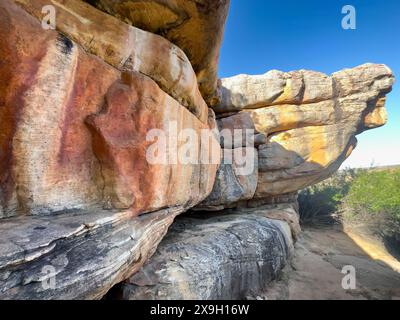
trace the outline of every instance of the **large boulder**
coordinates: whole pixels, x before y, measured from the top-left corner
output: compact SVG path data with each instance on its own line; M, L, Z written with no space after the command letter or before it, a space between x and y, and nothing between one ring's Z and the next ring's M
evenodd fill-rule
M203 118L165 92L152 78L174 81L164 69L157 78L157 68L149 66L155 58L151 58L142 65L148 65L149 74L139 74L146 69L124 68L113 64L111 57L103 55L101 45L112 44L112 34L116 35L115 46L125 37L121 30L136 32L121 23L121 29L110 19L116 29L109 35L102 35L94 26L102 23L96 10L78 2L53 1L59 8L59 27L63 33L53 30L43 30L35 15L42 1L31 2L4 0L0 4L0 121L3 125L0 129L0 299L100 299L116 284L134 274L153 253L177 215L186 211L206 198L212 190L221 155L214 112L205 107L206 114ZM154 44L156 49L166 46L167 53L160 58L167 59L177 48L157 36L147 35L146 39ZM87 30L98 37L92 41L95 48L92 53L79 30L85 30L85 20L89 25ZM186 59L180 67L172 62L171 71L175 67L193 77ZM73 38L75 34L83 48L64 34Z
M216 171L220 162L220 146L208 126L202 123L173 99L167 95L150 79L135 73L122 81L114 83L106 94L106 104L101 112L89 116L86 121L93 133L93 151L100 164L104 181L103 200L112 208L125 209L130 208L136 213L150 212L159 209L180 205L190 208L203 200L211 191L214 184ZM187 141L188 136L194 140ZM187 131L189 135L183 135Z
M259 170L257 190L254 199L260 199L295 192L325 179L335 172L352 152L356 145L356 136L366 130L381 126L386 123L385 97L391 90L394 80L393 72L384 65L366 64L355 68L339 71L330 76L316 72L304 70L286 73L274 71L258 76L241 75L222 80L222 102L213 109L224 119L246 113L250 115L256 132L267 136L267 141L258 147L258 162ZM233 112L240 112L233 116L229 114Z
M43 214L75 209L99 209L103 208L129 210L134 214L140 214L171 206L183 205L188 209L203 200L211 191L220 159L220 146L209 128L207 113L206 123L202 122L166 93L151 79L135 72L121 72L98 58L88 53L64 35L52 30L43 31L38 21L10 1L6 0L0 3L0 56L5 63L0 64L0 72L3 81L0 87L0 120L4 125L0 130L0 200L3 217L18 214ZM146 151L152 143L147 134L153 130L162 130L168 143L165 153L178 153L185 143L170 127L174 122L178 130L191 129L197 135L189 147L198 150L191 162L149 163ZM215 161L203 161L204 154L210 154ZM203 131L209 133L207 142L201 141ZM180 186L177 192L174 187L178 182Z
M217 211L234 206L235 207L238 202L253 199L255 194L258 182L258 162L257 150L252 147L245 148L223 149L223 157L222 162L217 172L216 178L212 192L205 200L196 206L196 210L204 210Z
M206 104L198 88L196 75L188 58L181 49L164 38L129 25L79 0L55 0L50 3L56 8L56 29L78 44L86 51L97 56L120 71L135 71L146 75L151 78L167 93L197 116L202 122L206 123L208 114ZM47 0L13 0L32 15L41 21L43 16L42 8L49 4Z
M55 216L26 216L0 221L0 299L34 300L95 299L100 299L115 285L137 272L152 254L172 223L177 214L182 213L185 208L179 207L162 210L134 218L129 211L112 212L103 210L91 211L77 211Z
M0 153L0 299L100 299L117 283L124 282L112 291L130 299L235 299L262 290L266 284L277 276L290 257L292 246L300 231L296 191L326 178L339 168L355 147L356 135L386 123L385 97L395 81L392 72L384 65L368 64L329 75L303 70L286 73L274 70L259 76L242 75L221 80L217 91L217 62L229 0L51 0L1 0L0 5ZM56 30L42 28L43 10L48 4L56 8ZM153 258L149 260L176 217L192 208L200 212L177 222ZM206 210L225 210L210 214Z
M217 74L220 47L222 42L224 27L229 8L230 0L112 0L85 0L85 1L114 16L141 29L162 35L181 48L189 58L196 73L201 92L208 103L212 105L216 104L218 100L216 93L218 79Z
M207 216L190 217L178 219L160 245L152 259L134 275L114 289L112 298L158 300L182 300L244 299L249 295L259 292L278 276L292 255L293 245L291 234L287 223L277 220L268 219L262 212L254 213L245 213L237 212L236 214Z

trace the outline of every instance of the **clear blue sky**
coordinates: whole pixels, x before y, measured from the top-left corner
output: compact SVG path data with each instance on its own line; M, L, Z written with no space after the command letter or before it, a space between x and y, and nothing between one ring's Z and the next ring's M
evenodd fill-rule
M261 0L232 0L220 60L220 77L232 76L240 73L261 74L272 69L287 71L302 69L311 69L329 74L347 67L353 67L368 62L388 64L398 78L393 91L388 97L387 106L389 114L389 123L384 127L366 132L358 136L359 143L356 150L343 166L369 166L373 160L378 165L400 164L400 0L289 0L283 1ZM354 5L357 13L357 30L343 30L341 26L342 17L341 8L346 4Z

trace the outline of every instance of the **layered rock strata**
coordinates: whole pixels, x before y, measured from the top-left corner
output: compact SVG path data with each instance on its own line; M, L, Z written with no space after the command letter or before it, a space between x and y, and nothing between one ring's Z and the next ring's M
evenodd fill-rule
M144 62L140 68L129 68L117 63L117 56L126 49L124 45L136 31L114 19L109 23L117 29L103 34L102 21L112 18L83 3L67 1L53 1L59 10L58 21L59 31L43 30L37 14L42 1L29 2L4 0L0 4L0 72L2 80L0 86L0 119L3 125L0 131L0 239L0 297L6 299L99 299L113 286L132 275L152 254L176 216L200 202L211 192L220 160L220 148L215 132L216 124L213 112L209 110L199 94L190 96L185 81L198 93L195 75L184 53L166 40L147 33L148 40L163 59L172 64L164 70L158 70L153 58L145 59L145 53L153 50L137 51ZM197 136L189 146L197 150L194 161L183 163L176 161L150 162L147 153L160 137L168 142L157 153L169 157L176 157L186 140L178 138L179 132L187 128ZM146 41L127 42L130 56L135 48ZM118 49L115 55L101 46L114 43ZM93 33L92 44L87 43L85 33ZM175 77L175 71L189 75ZM148 135L153 131L164 135ZM202 113L194 112L199 105ZM137 29L138 34L146 33Z
M356 135L386 123L385 98L395 81L392 72L384 65L368 64L328 75L304 70L286 73L273 70L261 76L241 75L216 82L218 58L229 1L167 0L51 0L1 0L0 5L0 145L0 299L100 299L112 288L124 298L237 299L261 289L277 276L290 257L292 243L300 233L296 191L329 177L351 153L356 144ZM44 10L49 4L56 9L55 30L43 27ZM183 218L174 225L152 260L153 254L176 217L191 209L199 211L196 216Z
M261 292L269 282L276 278L280 271L286 264L290 258L293 251L293 244L291 234L287 224L278 220L271 220L259 214L242 214L216 215L208 217L204 214L200 217L191 217L178 219L160 245L152 259L137 273L128 280L114 289L112 298L158 300L187 300L244 299L252 293Z
M10 216L18 214L47 214L75 209L86 210L100 208L131 210L134 215L180 205L190 208L205 198L213 188L215 173L219 164L220 147L209 129L209 113L203 123L164 91L151 79L135 72L123 73L96 57L87 53L78 45L58 32L51 30L44 32L37 21L9 0L1 2L0 25L1 56L6 60L0 67L3 80L0 92L0 119L4 125L0 139L1 152L0 171L2 216ZM152 129L162 131L168 143L165 147L165 153L175 155L185 143L170 126L175 126L177 131L189 129L198 134L191 147L198 149L196 161L186 164L168 161L153 164L149 164L147 151L157 138L148 136ZM208 142L200 141L202 131L209 132ZM204 154L213 155L214 161L200 161ZM179 189L172 188L179 183Z
M0 299L34 300L97 299L102 298L111 288L139 270L144 263L152 255L176 216L185 210L181 207L176 207L163 210L133 218L128 211L111 212L102 210L73 212L55 216L28 216L5 220L0 223Z
M337 170L354 149L357 143L356 136L364 131L384 125L388 119L385 107L385 97L391 90L394 80L393 72L384 65L366 64L355 68L339 71L330 76L315 72L302 70L288 73L272 71L260 76L252 76L240 75L236 77L221 80L222 86L222 103L214 108L222 127L227 126L234 128L237 123L244 128L255 128L254 135L266 140L257 143L260 139L246 139L257 142L253 145L258 149L258 183L252 202L259 202L283 195L292 193L319 182L327 178ZM219 204L229 206L233 204L227 201Z
M206 123L208 114L206 103L202 97L197 84L197 77L189 60L183 51L178 47L162 37L126 24L111 15L106 14L79 0L54 0L50 3L56 8L56 27L58 31L80 45L87 52L97 56L107 63L121 71L129 72L134 71L139 72L153 79L160 87L164 91L170 95L181 104L186 107L202 121ZM42 8L49 4L47 0L15 0L16 3L32 15L41 21L43 17Z
M209 105L214 105L220 100L216 91L218 78L217 73L220 46L221 46L225 23L229 8L230 0L134 0L85 0L85 1L110 14L136 27L161 35L181 48L188 56L197 75L197 79L203 96Z

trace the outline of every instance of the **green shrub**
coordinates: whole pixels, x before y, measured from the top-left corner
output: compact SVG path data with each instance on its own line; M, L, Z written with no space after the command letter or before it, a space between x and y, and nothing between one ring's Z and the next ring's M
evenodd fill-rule
M299 204L300 208L301 220L304 222L313 220L316 216L328 215L334 213L338 208L341 202L341 189L334 186L326 185L315 185L304 190L300 192L299 197Z
M400 168L392 169L376 169L372 168L370 169L349 169L340 171L330 178L325 181L301 191L299 195L300 214L302 222L311 222L317 217L331 215L334 213L340 213L343 220L348 222L357 221L372 225L376 225L376 229L387 229L400 230Z
M376 215L381 214L386 214L390 216L395 220L400 221L400 169L395 170L385 170L380 171L374 170L361 172L353 181L350 186L348 194L343 201L351 208L353 216L362 213L367 213Z
M344 198L347 194L350 187L351 182L357 174L357 171L353 169L349 169L338 172L330 178L320 183L303 190L299 194L300 219L304 222L311 222L316 218L320 216L327 216L338 211Z

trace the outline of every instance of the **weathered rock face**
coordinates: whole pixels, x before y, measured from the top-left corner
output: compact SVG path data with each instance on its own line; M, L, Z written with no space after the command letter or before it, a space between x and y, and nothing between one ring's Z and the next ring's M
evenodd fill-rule
M261 201L250 201L244 207L243 202L241 208L232 210L227 212L239 212L242 214L255 214L260 215L269 219L283 221L288 224L291 232L291 236L294 241L296 241L301 233L300 220L298 210L297 193L292 195L287 195L280 197L270 197L265 200Z
M121 80L121 73L94 56L87 54L71 40L54 31L43 32L38 22L8 0L1 3L0 20L1 55L6 62L0 65L3 80L0 92L0 121L6 124L0 136L1 155L1 204L3 217L17 214L41 214L74 209L110 208L131 210L134 215L177 205L183 205L189 208L202 200L211 192L219 160L219 144L210 133L209 143L193 142L192 147L198 150L196 161L186 164L179 163L149 164L146 151L153 141L146 139L150 130L164 130L166 141L178 139L169 127L174 122L178 130L190 128L201 136L201 131L209 131L207 114L204 124L159 88L155 82L134 72L125 74ZM184 141L176 141L177 148L173 148L173 143L166 145L166 153L177 153ZM201 159L203 153L213 154L216 161L202 163ZM177 183L181 184L179 189L173 188ZM31 38L37 39L33 44Z
M79 1L52 1L58 10L57 25L62 33L52 30L43 30L39 21L43 1L3 0L0 5L0 120L3 125L0 131L0 219L0 235L0 299L99 299L113 286L136 272L153 253L176 216L202 201L212 190L221 155L214 113L208 109L198 90L195 73L183 52L163 38L131 27ZM179 152L195 149L189 162L180 162ZM189 145L179 134L186 129L195 134ZM108 34L102 26L104 20L111 29ZM168 62L156 64L156 56ZM150 152L169 159L161 161Z
M262 199L292 193L323 180L335 172L356 146L356 135L366 130L384 125L387 117L384 105L386 94L390 92L394 81L393 73L384 65L367 64L352 69L348 69L335 73L331 76L304 70L287 73L272 71L260 76L248 76L244 75L222 80L222 103L214 108L217 113L222 114L223 121L228 123L230 118L238 117L244 113L250 115L256 132L265 136L267 141L258 147L258 184L254 199ZM240 112L231 117L230 112ZM243 127L252 127L247 122Z
M369 64L328 75L310 71L283 72L273 71L261 76L240 76L221 80L221 100L217 94L217 62L229 0L51 0L56 10L56 30L42 29L43 7L50 4L45 0L1 0L0 5L0 197L0 299L99 299L118 283L123 298L230 299L242 298L252 291L258 291L277 275L289 258L292 245L300 233L296 191L326 178L336 170L355 147L357 134L386 123L385 96L391 89L394 78L387 66ZM201 212L177 222L153 259L149 261L176 216L192 208ZM207 210L222 211L208 215Z
M217 211L232 207L236 207L238 203L255 198L254 197L258 182L258 151L255 146L266 142L266 137L262 134L255 134L254 122L248 113L238 113L238 114L223 118L217 120L220 142L222 148L222 160L217 175L213 190L207 199L197 206L195 210L204 210Z
M197 209L206 210L217 211L234 205L241 201L253 199L257 187L258 179L258 167L257 162L258 158L256 149L251 147L246 148L223 149L224 157L221 165L218 170L213 190L209 196L200 204L197 207Z
M114 16L141 29L162 35L181 48L189 58L197 75L198 82L203 96L209 104L213 105L219 100L216 95L217 79L217 71L219 56L219 51L222 41L225 22L229 8L230 0L149 0L85 0L85 1Z
M0 299L47 299L99 299L104 296L111 287L127 278L139 270L144 263L154 252L158 244L165 234L176 216L185 210L181 207L174 207L132 219L130 211L116 212L104 211L67 213L55 216L27 216L1 221L0 226Z
M84 121L87 116L101 110L105 93L108 89L120 76L118 71L92 56L88 55L70 40L57 32L51 31L44 32L37 21L8 0L0 3L0 56L4 62L0 66L0 73L2 77L0 92L0 119L5 125L1 127L0 142L1 150L0 157L1 205L5 216L30 213L48 213L68 209L90 207L101 200L102 182L98 180L100 176L100 166L93 154L91 134Z
M290 257L293 249L292 238L287 224L283 222L266 218L261 214L235 214L204 217L204 213L200 218L184 218L177 220L159 247L151 260L137 273L128 280L117 287L114 293L120 298L133 300L137 299L158 300L166 299L177 300L181 299L190 300L243 299L252 292L258 292L277 276Z
M301 230L297 213L297 191L326 179L336 171L355 148L357 141L355 136L365 130L384 125L387 119L384 103L386 94L390 92L394 81L393 73L384 65L367 64L356 68L345 70L335 73L330 77L317 72L303 71L286 73L272 71L262 76L249 76L241 75L228 79L222 79L223 102L216 108L221 136L220 141L224 153L229 148L239 148L254 149L258 159L254 162L255 170L250 174L240 175L234 170L236 166L222 165L219 169L213 191L207 199L196 207L200 210L223 210L229 208L240 208L241 212L268 212L268 218L284 220L290 225L294 240ZM234 135L240 139L235 140Z
M106 97L106 105L103 111L88 118L87 122L94 133L93 148L96 155L100 162L104 184L103 195L106 201L110 203L112 208L124 209L131 208L138 213L148 212L163 208L180 205L188 207L192 207L204 199L212 190L215 179L215 173L220 162L220 148L209 128L201 123L191 114L184 109L173 99L160 90L154 82L145 77L133 73L125 83L115 83L109 90ZM179 138L179 134L187 129L199 134L189 146L195 154L194 163L182 164L180 159L181 151L185 148L186 142ZM156 134L161 133L157 146L149 136L149 129ZM201 140L202 130L209 134L206 140ZM202 161L208 153L209 158L204 164ZM151 159L154 151L155 158Z
M208 114L207 106L199 91L196 75L189 60L182 50L167 40L152 33L133 27L78 0L55 0L51 2L57 10L56 29L80 45L88 52L97 56L120 71L136 71L146 75L151 78L167 93L197 116L202 122L206 123ZM48 0L15 0L15 2L39 20L43 19L42 8L48 4Z

